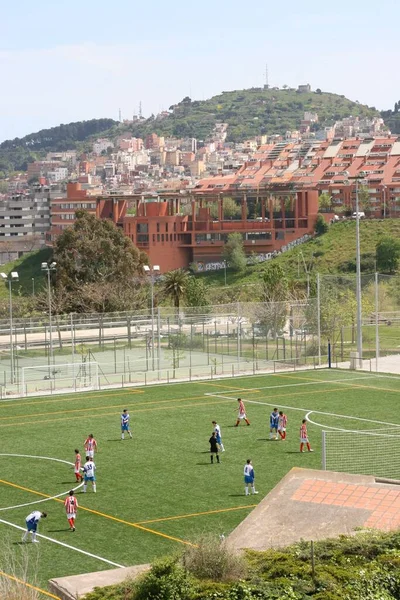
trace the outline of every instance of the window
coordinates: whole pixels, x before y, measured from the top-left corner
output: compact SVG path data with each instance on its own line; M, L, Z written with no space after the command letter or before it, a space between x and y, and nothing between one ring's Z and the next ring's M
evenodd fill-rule
M137 223L137 233L142 233L144 234L148 233L148 223Z
M165 230L167 234L168 232L168 223L165 223Z
M164 234L161 234L161 241L163 244L164 240Z
M160 234L157 234L157 242L160 242Z
M157 223L157 227L156 225L157 229L156 228L158 234L160 231L160 223Z

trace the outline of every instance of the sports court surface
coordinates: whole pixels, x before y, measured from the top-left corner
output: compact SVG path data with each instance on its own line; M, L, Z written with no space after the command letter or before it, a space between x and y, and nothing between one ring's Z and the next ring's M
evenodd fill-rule
M195 541L201 533L229 534L293 466L321 469L321 432L323 428L358 430L393 429L400 425L400 376L333 370L321 370L157 386L62 396L0 401L0 535L18 552L26 515L33 509L48 511L48 518L40 523L41 544L29 545L29 552L40 555L37 584L47 590L47 580L51 578L149 562L158 556L173 552ZM80 506L75 533L70 532L62 503L66 493L74 486L73 461L75 448L82 450L87 433L93 433L99 444L99 451L95 458L97 469L97 494L76 492ZM269 441L269 413L276 406L288 415L287 441ZM212 430L211 420L219 422L226 451L221 456L221 464L210 465L208 440ZM259 496L244 497L242 472L247 457L253 460ZM315 453L299 453L299 426L307 414L310 441ZM123 407L129 410L134 439L120 440L120 415ZM244 400L251 426L235 427L238 396ZM33 559L29 578L33 582L36 563Z

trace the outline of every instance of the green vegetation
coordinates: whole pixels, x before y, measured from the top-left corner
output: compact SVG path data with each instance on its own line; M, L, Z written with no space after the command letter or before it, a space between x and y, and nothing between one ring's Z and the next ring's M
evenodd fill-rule
M229 265L232 270L236 272L243 272L246 268L247 263L244 249L242 233L237 232L229 234L226 242L223 248L223 258Z
M303 542L285 549L260 552L248 552L242 562L247 563L249 573L243 578L243 567L237 556L230 553L225 546L215 539L197 549L192 549L184 553L182 562L177 557L155 562L150 572L142 576L136 581L97 590L85 596L85 600L251 600L256 598L264 600L306 600L310 598L317 600L396 600L400 599L399 550L400 537L398 533L360 533L353 537L343 537L339 540L328 540L315 543L315 570L311 569L310 542ZM222 584L214 577L194 577L191 563L187 563L187 554L215 559L217 564L220 557L232 561L236 560L234 581Z
M80 449L88 433L93 432L100 447L95 459L97 470L97 494L77 492L80 505L75 534L69 532L62 499L4 510L2 519L23 526L26 515L36 507L46 510L48 518L39 525L39 533L125 566L150 562L159 557L182 551L186 547L181 541L197 541L206 534L228 535L252 509L281 479L292 467L320 468L321 454L320 445L321 427L310 423L309 436L315 451L311 454L299 454L298 430L303 414L300 409L335 413L375 420L377 404L381 414L390 414L390 422L400 422L400 405L395 402L400 389L400 377L383 378L365 373L367 385L353 385L352 373L324 370L238 378L225 387L226 381L195 382L170 386L163 385L51 397L25 398L2 404L0 427L3 453L32 454L32 458L0 456L1 478L0 509L42 500L35 492L55 496L72 488L75 479L72 466L35 458L41 456L73 461L75 447ZM40 560L37 566L37 583L44 589L49 578L100 570L112 567L100 561L42 539L40 546ZM279 406L284 403L288 419L288 436L285 444L267 442L267 423L272 404ZM226 450L221 457L221 464L210 465L208 441L214 418L220 425ZM262 578L266 583L277 571L275 585L283 584L296 557L290 550L287 560L268 563ZM247 404L251 427L234 428L237 395L241 392L245 401L252 398L252 390L257 390L257 400L265 404ZM253 460L259 497L245 497L242 476L244 463L249 456ZM354 420L317 413L317 420L321 425L354 428ZM294 572L303 576L299 585L311 585L308 548L299 546L299 559L303 561L302 569ZM0 543L7 537L18 554L24 548L17 544L22 533L0 522ZM133 439L120 440L120 412L126 407L131 415ZM332 575L334 582L341 572L344 579L347 563L338 558L323 578L323 567L318 574L325 586ZM329 556L329 544L316 552L317 564ZM359 428L376 428L375 423L356 421ZM351 579L355 573L351 562L347 564ZM29 582L34 575L35 564L28 575ZM369 568L361 558L360 569ZM235 510L201 514L228 508ZM257 561L252 558L250 573ZM15 488L12 484L23 486L26 490ZM386 545L388 563L391 553ZM21 435L25 441L21 450ZM29 545L32 556L35 549Z
M317 235L321 235L327 233L329 227L326 221L323 216L324 215L319 214L317 217L315 225L315 232Z
M380 272L387 273L392 273L397 270L400 257L400 242L392 237L386 236L379 241L376 247L376 260L377 268Z
M23 137L5 141L0 144L0 178L6 176L12 171L27 170L28 163L44 157L46 152L76 149L78 144L85 141L92 136L96 136L101 135L104 130L108 130L118 122L107 118L104 119L95 119L67 124L62 124L56 127L41 130Z

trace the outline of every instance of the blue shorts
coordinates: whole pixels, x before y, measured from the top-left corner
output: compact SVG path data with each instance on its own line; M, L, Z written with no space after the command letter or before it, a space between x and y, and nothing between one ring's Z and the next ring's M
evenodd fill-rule
M84 481L85 483L89 481L93 482L97 481L96 480L95 476L90 477L85 475L84 477Z
M254 482L254 477L248 476L244 476L244 482L247 484L253 484Z
M124 431L129 431L129 424L122 424L121 426L121 430Z
M221 444L221 436L218 436L217 434L216 439L217 443L220 444Z
M30 532L36 532L37 530L37 522L27 521L26 522L27 530Z

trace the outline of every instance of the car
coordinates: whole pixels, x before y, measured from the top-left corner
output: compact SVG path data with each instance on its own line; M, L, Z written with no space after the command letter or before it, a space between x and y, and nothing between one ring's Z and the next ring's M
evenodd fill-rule
M357 213L359 219L361 219L365 218L365 213L361 211L358 211L358 213L357 212L353 212L352 217L354 219L356 219L357 217Z

